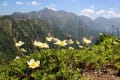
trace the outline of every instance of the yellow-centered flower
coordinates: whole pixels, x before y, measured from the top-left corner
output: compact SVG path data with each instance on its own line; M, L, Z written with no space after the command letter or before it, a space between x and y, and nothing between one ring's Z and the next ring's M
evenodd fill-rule
M69 40L67 40L67 44L73 44L75 42L71 39Z
M50 42L53 40L53 37L46 37L46 39L49 43Z
M36 40L33 42L34 46L39 47L42 45L42 42L36 41Z
M30 66L28 67L34 69L38 67L39 67L40 63L40 61L36 61L33 59L29 60L31 61L27 61L27 64Z
M66 40L62 40L64 41L58 41L55 43L54 44L61 46L62 46L62 47L67 45Z
M18 47L20 47L25 43L21 41L20 41L15 44L17 48Z
M43 44L39 47L42 48L49 48L49 45L46 43L41 43Z
M19 55L18 57L17 55L16 58L14 60L20 59Z
M115 41L113 41L113 44L117 45L118 43Z
M84 37L83 40L84 43L89 44L91 43L91 40L88 39Z
M49 45L47 43L37 42L39 41L34 41L34 43L33 43L36 47L43 48L49 48Z
M57 38L53 38L53 41L58 42L56 41L61 41Z
M76 44L78 44L79 46L80 43L77 39Z
M26 52L28 51L23 48L21 48L21 52Z
M99 33L100 36L104 34L103 33Z
M84 46L80 45L79 44L79 48L84 48Z

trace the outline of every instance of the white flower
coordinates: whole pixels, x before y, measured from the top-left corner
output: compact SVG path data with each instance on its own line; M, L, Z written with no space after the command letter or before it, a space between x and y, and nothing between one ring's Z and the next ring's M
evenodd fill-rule
M77 39L76 44L78 44L79 46L80 43Z
M58 42L56 41L61 41L57 38L53 38L53 41Z
M39 47L42 45L42 42L36 41L36 40L33 42L34 46Z
M67 45L66 40L60 41L60 40L55 43L54 44L61 46L66 46Z
M99 33L99 35L103 35L103 33Z
M15 44L17 46L15 47L19 47L23 45L24 43L25 42L20 41Z
M46 39L49 43L50 42L53 40L53 37L46 37Z
M84 43L89 44L91 43L91 40L88 39L84 37L83 40Z
M68 45L69 44L73 44L75 42L71 39L69 40L67 40Z
M118 43L115 41L113 41L113 44L117 45Z
M79 44L79 48L84 48L84 46L80 45Z
M43 48L49 48L49 45L47 43L37 42L39 41L34 41L34 43L33 43L36 47Z
M43 44L39 47L42 48L49 48L49 45L46 43L41 43Z
M19 55L18 57L17 55L16 58L14 60L20 59Z
M31 61L27 61L27 64L30 66L28 67L33 69L39 67L40 63L40 61L36 61L33 59L29 60Z
M23 48L21 48L21 52L26 52L28 51Z

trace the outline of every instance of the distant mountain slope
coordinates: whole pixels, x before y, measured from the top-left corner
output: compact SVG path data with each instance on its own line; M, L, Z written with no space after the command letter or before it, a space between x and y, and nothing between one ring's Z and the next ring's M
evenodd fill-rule
M45 21L49 23L51 27L57 28L61 29L64 34L70 34L74 37L73 38L77 39L84 35L85 36L94 36L92 35L96 36L98 34L95 34L100 32L101 31L97 31L95 28L93 23L94 23L91 19L85 16L78 16L72 13L70 13L63 11L54 11L46 8L42 10L37 12L35 11L27 13L16 13L12 14L12 18L13 17L17 19L40 19Z
M13 17L19 19L24 19L28 18L37 19L41 19L47 21L51 24L52 27L58 27L68 32L74 32L74 33L78 32L78 28L81 27L85 28L83 29L88 29L88 31L89 31L93 30L91 31L104 32L108 32L108 33L112 32L112 25L115 25L113 26L119 27L120 23L120 18L112 18L108 19L101 17L96 18L95 20L91 20L89 17L85 16L78 16L72 13L70 13L60 10L62 11L54 11L46 8L42 10L37 12L38 11L35 11L27 13L16 13L12 14ZM76 30L75 32L73 31Z
M98 25L95 27L99 30L108 32L112 32L112 28L113 30L112 26L116 27L115 28L115 29L120 27L120 18L112 18L108 19L101 17L97 18L94 20L95 25Z

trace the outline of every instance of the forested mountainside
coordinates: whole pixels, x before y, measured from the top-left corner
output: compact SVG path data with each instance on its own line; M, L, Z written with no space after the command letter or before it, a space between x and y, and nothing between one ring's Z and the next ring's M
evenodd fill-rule
M58 11L54 11L46 8L40 11L36 11L25 13L19 13L17 12L12 14L11 16L17 19L40 19L45 21L49 23L51 27L55 27L61 29L63 33L68 34L70 34L75 37L72 38L78 39L82 37L80 36L85 36L89 37L91 36L95 36L98 34L96 33L102 32L106 32L104 31L96 29L98 28L94 25L94 21L92 21L89 17L83 16L78 16L72 13L66 12L62 10ZM105 30L104 28L103 30Z
M73 13L64 11L63 10L55 11L54 11L50 9L46 8L44 9L39 11L35 11L26 13L22 13L16 12L11 15L13 17L17 19L29 19L27 18L35 19L39 19L47 21L52 27L58 27L65 31L66 32L73 34L75 37L79 37L77 36L76 36L83 29L84 36L87 36L94 35L99 32L110 33L112 33L113 28L111 27L114 26L116 32L116 28L118 28L120 24L120 18L109 18L109 19L102 17L98 17L95 19L94 20L86 16L79 16Z

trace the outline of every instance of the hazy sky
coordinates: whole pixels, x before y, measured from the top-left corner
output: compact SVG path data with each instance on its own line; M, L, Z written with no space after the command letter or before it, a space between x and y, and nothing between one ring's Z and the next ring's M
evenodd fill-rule
M78 15L83 15L88 16L92 18L94 18L100 16L108 18L113 17L120 17L120 0L0 0L0 15L12 14L14 12L23 12L38 11L43 9L46 8L46 7L55 11L60 10L64 10L68 12L72 12Z

